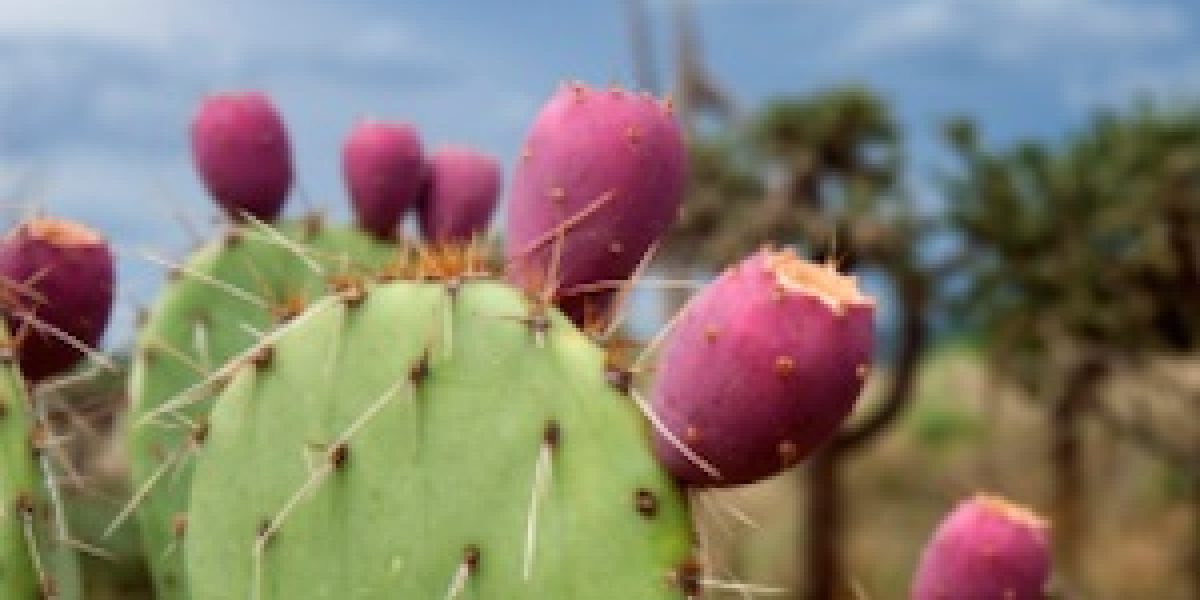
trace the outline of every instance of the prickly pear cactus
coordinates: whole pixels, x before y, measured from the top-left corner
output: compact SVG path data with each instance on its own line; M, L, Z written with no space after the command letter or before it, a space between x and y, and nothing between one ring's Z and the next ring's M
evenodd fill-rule
M197 453L186 546L193 597L204 599L392 598L682 598L696 594L697 574L690 557L690 524L682 496L651 454L645 423L618 377L606 372L605 354L556 310L538 310L521 292L492 281L356 284L320 301L231 366L237 370L215 403L206 436Z
M50 500L51 494L38 461L42 440L31 413L23 382L17 369L4 328L0 326L0 351L4 352L0 365L0 598L18 600L45 598L72 600L81 598L75 551L65 541L63 515Z
M180 538L186 529L188 488L196 443L204 437L212 385L224 379L221 367L253 344L261 332L300 313L305 304L324 294L328 284L345 275L378 268L392 258L396 249L355 230L328 228L314 218L299 223L270 227L258 223L240 226L172 271L172 280L152 310L139 334L130 383L131 405L129 443L132 478L137 492L130 506L138 520L161 598L187 598L183 573L183 550Z

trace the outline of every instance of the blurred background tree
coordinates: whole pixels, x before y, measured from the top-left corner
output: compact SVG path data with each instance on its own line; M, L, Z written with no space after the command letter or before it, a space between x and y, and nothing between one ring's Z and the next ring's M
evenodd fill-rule
M663 250L668 263L689 273L697 269L708 272L733 263L766 242L800 246L814 257L885 280L890 287L889 304L895 307L894 331L885 336L896 343L890 350L887 390L880 401L807 462L802 520L806 525L796 553L806 561L804 598L821 599L850 596L849 582L840 553L842 529L848 507L839 475L844 461L886 429L910 401L917 369L928 346L928 317L931 292L931 271L920 259L919 245L931 223L916 213L909 196L899 184L903 161L899 130L882 98L863 87L847 86L803 96L775 99L748 120L748 127L714 137L694 137L691 152L693 180L679 222Z
M999 151L983 149L974 123L960 118L947 125L947 139L964 163L962 172L948 179L949 219L972 258L965 271L969 285L956 304L960 326L981 332L993 372L1018 383L1030 396L1047 402L1054 474L1054 526L1060 564L1075 588L1085 587L1078 560L1086 547L1089 515L1081 419L1098 418L1116 434L1128 437L1187 472L1193 481L1193 503L1200 503L1195 491L1200 455L1194 445L1200 434L1194 415L1200 394L1177 385L1158 390L1154 407L1169 414L1150 416L1144 394L1114 390L1108 383L1115 377L1148 379L1152 368L1173 357L1193 356L1200 344L1200 173L1200 110L1193 108L1167 110L1146 101L1126 114L1103 113L1059 148L1030 140ZM1200 579L1200 563L1193 562L1193 573Z
M796 559L802 563L794 597L812 599L855 597L855 576L844 567L845 539L854 505L844 486L847 459L879 438L914 399L925 360L954 339L970 339L986 365L984 386L1012 386L1042 412L1047 438L1042 454L1050 466L1050 504L1064 592L1088 592L1084 560L1088 553L1089 498L1101 490L1086 478L1087 467L1115 443L1135 445L1184 477L1193 508L1192 523L1200 523L1200 435L1194 414L1200 404L1200 383L1178 373L1196 369L1200 314L1200 113L1192 109L1168 110L1144 102L1129 113L1099 113L1086 128L1059 144L1029 141L996 151L985 149L971 120L955 119L945 127L949 148L963 168L941 180L940 202L913 202L901 129L884 97L853 84L769 100L758 110L744 111L705 66L687 0L675 2L677 107L690 139L691 183L678 224L660 251L658 265L676 279L706 278L767 242L797 246L819 260L830 260L883 288L881 368L871 400L835 441L807 462L800 474ZM633 30L639 77L657 85L644 50L651 46L644 23ZM1179 559L1200 594L1200 535L1192 534L1192 556ZM1098 424L1112 442L1088 445L1084 422ZM666 292L666 314L672 314L687 299L680 286ZM634 17L639 3L629 0Z

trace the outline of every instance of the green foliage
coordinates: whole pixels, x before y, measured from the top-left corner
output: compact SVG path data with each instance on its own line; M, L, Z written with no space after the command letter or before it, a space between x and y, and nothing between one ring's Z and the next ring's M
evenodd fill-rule
M850 264L863 257L877 263L910 263L908 246L917 233L906 196L898 189L903 158L900 131L885 101L870 90L856 86L846 86L804 96L773 99L749 121L747 130L720 138L693 140L690 150L690 183L679 224L673 229L666 253L682 264L723 265L735 261L767 241L784 244L807 244L821 255L836 243L839 257Z
M375 598L682 598L678 578L687 583L691 528L682 496L649 453L644 423L635 405L606 379L605 354L556 311L544 315L515 290L495 282L374 284L319 301L269 347L269 360L244 360L214 405L208 437L198 452L187 541L190 582L197 597L206 599Z
M253 344L260 332L299 312L309 302L325 293L330 281L341 275L377 268L392 257L396 250L356 231L323 227L317 219L280 226L278 232L254 225L242 227L200 251L172 274L172 280L148 315L138 337L130 383L129 449L133 487L148 491L138 502L136 515L161 598L187 598L183 572L184 555L178 536L186 527L188 497L195 442L204 436L213 385L221 381L220 368ZM180 403L179 409L164 410L164 403Z
M1036 373L1051 340L1068 340L1080 346L1107 346L1128 353L1153 350L1194 348L1200 341L1200 313L1194 310L1194 300L1200 292L1200 184L1200 110L1168 111L1146 104L1127 114L1102 114L1060 147L1025 141L1003 150L984 150L971 122L959 119L948 127L947 136L965 164L964 172L948 180L950 215L972 254L971 288L961 301L960 316L986 334L1010 369Z

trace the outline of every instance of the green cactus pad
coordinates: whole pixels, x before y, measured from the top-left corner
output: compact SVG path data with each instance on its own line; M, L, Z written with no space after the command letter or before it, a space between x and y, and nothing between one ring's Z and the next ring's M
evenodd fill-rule
M202 435L212 393L206 386L217 378L215 370L253 344L256 334L325 293L330 280L340 275L378 267L394 256L395 248L354 230L323 227L313 219L270 230L260 225L246 225L201 250L175 271L163 294L149 312L138 339L130 383L131 404L129 441L131 470L135 490L145 488L136 513L160 598L187 598L183 573L183 549L178 537L186 528L187 501L192 465L192 438ZM164 403L186 403L184 408L161 413Z
M63 542L61 516L49 500L49 491L34 453L35 425L24 383L8 350L7 332L0 326L0 348L6 353L0 363L0 598L18 600L43 598L47 596L60 600L81 599L77 559L74 548Z
M680 599L695 589L690 523L682 494L651 457L644 422L634 403L607 381L604 353L556 312L539 319L519 292L501 284L479 281L460 284L398 282L318 301L270 346L269 360L243 361L215 404L207 437L198 451L187 540L189 582L197 599L441 599L445 598ZM533 491L540 471L541 493Z

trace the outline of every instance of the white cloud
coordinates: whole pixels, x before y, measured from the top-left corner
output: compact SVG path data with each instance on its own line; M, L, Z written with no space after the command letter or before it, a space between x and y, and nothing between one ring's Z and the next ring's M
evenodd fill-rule
M123 44L161 47L167 44L188 12L190 3L172 0L0 0L0 35L70 37L118 41Z

